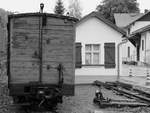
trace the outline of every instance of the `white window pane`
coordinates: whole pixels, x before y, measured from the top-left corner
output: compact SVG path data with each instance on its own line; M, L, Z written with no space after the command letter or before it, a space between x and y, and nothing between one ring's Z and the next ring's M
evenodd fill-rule
M86 52L87 51L91 51L92 49L92 48L91 44L86 44L85 47Z
M91 53L86 53L85 56L85 64L91 64Z
M93 64L99 64L99 53L94 53L93 56Z
M94 52L95 51L99 51L100 49L100 45L98 44L94 44L93 47Z

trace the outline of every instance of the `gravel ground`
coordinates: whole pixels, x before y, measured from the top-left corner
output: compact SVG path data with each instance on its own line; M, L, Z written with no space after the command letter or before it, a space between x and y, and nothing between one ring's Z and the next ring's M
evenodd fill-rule
M60 113L94 113L94 111L102 111L99 113L150 113L150 108L143 107L133 108L126 108L128 107L122 108L118 108L120 109L114 108L108 108L102 109L98 106L94 104L93 103L93 99L95 95L95 91L97 88L97 86L89 85L76 85L75 88L75 96L71 97L65 97L63 98L63 102L62 104L58 104L57 108L57 112ZM12 104L13 102L12 98L8 96L8 92L7 85L6 83L0 83L0 113L16 113L10 110L6 107L4 106ZM112 96L112 91L105 90L101 90L104 92L104 96L110 97ZM115 96L117 97L112 97L113 98L115 99L116 98L118 99L119 97ZM48 113L52 113L50 112L45 112Z
M91 113L94 109L98 109L98 106L94 106L93 101L95 90L98 88L90 85L76 85L75 90L75 96L73 97L65 97L64 100L63 104L59 105L58 106L58 111L61 113Z
M8 108L7 106L13 103L13 99L9 96L8 97L9 90L8 92L7 84L3 83L0 83L0 113L12 113Z
M150 113L150 108L143 107L133 108L126 107L124 108L108 108L102 109L97 106L98 105L93 104L93 99L95 94L95 90L98 88L96 86L88 85L77 85L75 88L75 96L73 97L64 97L64 101L63 104L59 104L58 107L58 109L59 113L94 113L94 111L102 111L98 113ZM111 91L107 91L109 90L102 89L102 92L104 92L104 96L109 97L115 99L121 98L118 96L112 95L113 92ZM126 97L121 97L122 99Z

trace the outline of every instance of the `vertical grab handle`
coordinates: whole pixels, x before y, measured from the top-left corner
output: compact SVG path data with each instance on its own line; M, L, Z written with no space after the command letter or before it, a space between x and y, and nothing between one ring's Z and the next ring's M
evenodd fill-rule
M62 86L64 81L63 74L63 70L64 68L62 64L59 64L57 68L57 69L59 73L59 83L58 83L61 88Z

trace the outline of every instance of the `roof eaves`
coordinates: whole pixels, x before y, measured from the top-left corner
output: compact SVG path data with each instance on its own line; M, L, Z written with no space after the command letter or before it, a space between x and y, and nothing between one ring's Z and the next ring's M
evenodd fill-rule
M126 35L125 31L124 31L118 27L114 24L109 21L103 17L102 18L102 14L101 16L98 12L91 12L91 13L82 18L81 20L76 23L76 25L78 25L83 22L83 21L88 19L92 17L95 17L102 21L106 24L108 25L120 33L124 35Z
M103 17L97 14L96 13L96 17L101 20L108 25L117 31L124 35L126 35L125 31L124 31L118 27L114 24L109 21Z
M8 18L18 18L22 17L35 16L40 16L45 15L49 17L52 17L65 19L69 19L75 21L76 22L79 20L76 18L67 16L54 14L48 13L41 13L38 12L34 13L26 13L12 14L8 15Z
M142 33L148 30L150 30L150 25L148 25L144 27L137 30L132 33L133 34Z
M85 16L77 22L76 21L76 25L78 25L84 21L85 20L89 19L91 17L95 16L94 12L91 12L91 13Z
M135 34L130 34L128 37L128 39L132 39L139 38L138 36L137 38L137 34L139 33Z
M148 11L148 12L143 15L142 15L138 18L132 22L128 25L125 27L129 27L130 26L137 21L146 15L150 13L150 11Z

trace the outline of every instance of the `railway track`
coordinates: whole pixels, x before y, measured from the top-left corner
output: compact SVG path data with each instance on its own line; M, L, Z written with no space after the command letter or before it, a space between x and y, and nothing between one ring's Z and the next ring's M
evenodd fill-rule
M93 83L99 87L103 87L108 90L110 90L116 94L114 95L118 95L120 95L117 97L121 96L119 97L126 97L126 99L122 100L121 99L115 100L112 98L107 98L106 96L107 100L105 98L97 99L99 98L94 98L94 101L97 102L102 105L102 104L107 107L108 106L122 106L139 107L143 106L147 107L150 106L150 94L147 93L139 90L134 89L132 86L132 85L119 82L108 82L104 83L99 81L96 81ZM102 93L103 96L103 92L99 92ZM114 94L112 94L113 96Z

